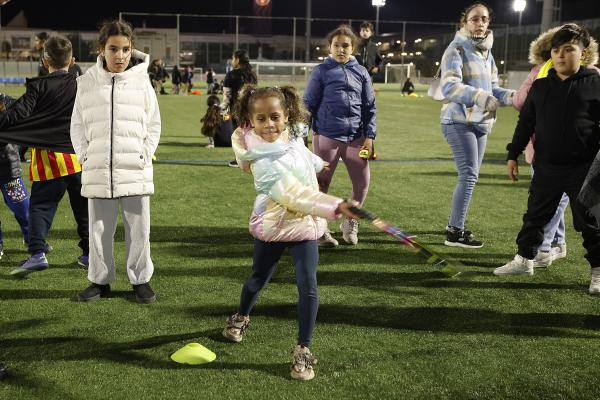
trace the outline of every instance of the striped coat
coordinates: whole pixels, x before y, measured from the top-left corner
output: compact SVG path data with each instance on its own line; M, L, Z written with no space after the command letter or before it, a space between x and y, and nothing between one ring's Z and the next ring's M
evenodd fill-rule
M475 104L476 96L483 91L493 95L504 105L511 105L513 91L498 87L498 70L491 52L493 41L493 35L491 31L482 45L486 46L487 50L480 50L476 48L472 40L462 28L456 34L454 39L445 51L441 62L441 90L448 103L444 104L441 111L441 124L463 123L461 124L475 125L482 133L490 133L496 118L496 113L486 111Z

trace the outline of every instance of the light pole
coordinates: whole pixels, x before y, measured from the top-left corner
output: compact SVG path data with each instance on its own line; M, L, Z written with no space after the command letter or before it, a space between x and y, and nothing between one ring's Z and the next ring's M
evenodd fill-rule
M519 13L518 27L519 33L521 33L521 29L522 15L523 12L526 7L526 0L515 0L513 4L513 7L514 11Z
M379 35L379 15L380 7L381 7L385 6L386 0L372 0L372 6L376 7L376 16L375 35Z

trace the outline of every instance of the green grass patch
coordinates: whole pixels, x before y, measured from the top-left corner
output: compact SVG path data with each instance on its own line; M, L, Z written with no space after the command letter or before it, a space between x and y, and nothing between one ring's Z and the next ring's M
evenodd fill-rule
M219 335L227 316L236 310L241 286L250 271L253 244L246 225L254 197L252 177L224 164L233 156L231 149L206 149L199 121L205 110L206 96L159 96L163 128L155 169L156 194L152 198L152 253L156 269L152 282L159 300L147 307L135 303L124 269L124 241L121 226L116 237L117 280L114 285L115 296L93 304L77 303L76 294L87 286L86 271L76 265L77 238L68 200L61 202L49 239L55 250L49 255L50 269L23 280L12 279L8 272L27 256L16 222L5 206L0 212L5 238L5 254L0 263L0 361L8 364L13 374L0 384L0 399L165 399L392 398L413 399L598 398L598 378L595 369L600 325L599 300L585 294L590 274L581 244L568 215L568 257L531 277L495 278L490 271L512 258L516 249L514 242L526 204L529 171L522 166L522 179L515 185L505 176L505 145L512 135L517 115L511 108L500 109L468 216L468 225L486 244L481 250L459 250L441 245L456 177L451 153L438 125L440 104L427 98L401 97L399 85L378 86L378 161L371 164L372 181L365 207L418 236L418 240L467 269L463 277L447 279L409 250L364 222L360 227L359 244L322 251L318 275L321 303L312 351L319 360L314 381L303 383L289 379L290 352L296 336L296 292L292 260L285 255L273 280L263 292L252 314L252 326L241 344L226 343ZM168 355L189 342L198 342L217 353L217 361L201 367L180 366L170 361ZM350 182L341 164L331 186L331 193L345 198L350 192ZM340 237L338 224L330 223L336 237Z

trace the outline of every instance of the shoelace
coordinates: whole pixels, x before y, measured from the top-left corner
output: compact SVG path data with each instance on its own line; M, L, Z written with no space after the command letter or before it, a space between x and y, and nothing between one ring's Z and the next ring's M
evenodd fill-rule
M297 365L303 366L306 368L308 368L316 364L317 364L317 359L315 359L312 353L298 353L294 355L294 366Z
M250 323L250 321L249 320L237 321L237 314L234 314L229 318L227 322L228 324L228 328L240 329L240 334L243 334L248 327ZM239 327L238 325L239 323L243 324Z

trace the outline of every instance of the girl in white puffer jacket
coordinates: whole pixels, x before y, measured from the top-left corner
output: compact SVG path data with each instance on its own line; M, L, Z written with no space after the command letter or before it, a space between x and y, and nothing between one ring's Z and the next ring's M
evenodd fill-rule
M318 305L316 270L318 262L318 251L317 240L324 232L326 225L324 218L333 219L342 214L351 218L356 218L350 210L351 204L338 198L319 192L316 172L328 167L326 163L307 149L301 138L295 138L286 127L299 123L302 115L300 98L293 87L255 89L250 85L243 90L236 106L236 118L242 125L251 124L252 129L244 131L238 127L232 138L232 145L239 165L243 170L252 172L257 195L250 221L250 231L255 238L252 272L243 287L238 312L228 319L223 335L234 342L240 342L249 322L249 314L260 292L272 275L283 252L288 249L294 260L298 293L298 315L299 329L297 343L294 349L291 375L293 379L308 380L314 377L313 365L314 359L309 349L315 323Z
M131 25L122 21L108 21L101 27L99 40L100 50L96 65L78 78L78 88L71 123L71 139L79 161L82 165L82 195L88 197L89 212L90 245L88 279L93 283L79 295L80 301L94 301L110 293L110 284L115 278L115 270L113 248L119 205L122 209L125 232L127 272L138 303L149 303L155 301L155 295L149 284L154 268L150 255L150 211L149 195L154 193L152 159L160 138L161 122L157 100L147 73L149 56L133 49L133 35Z

